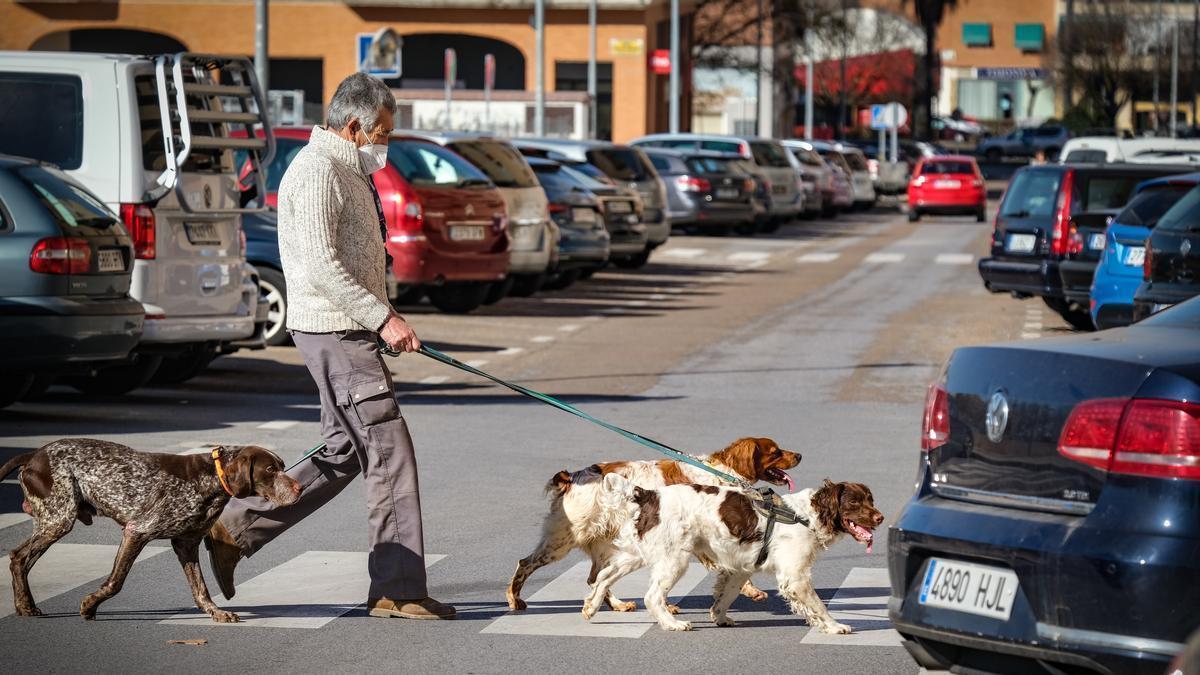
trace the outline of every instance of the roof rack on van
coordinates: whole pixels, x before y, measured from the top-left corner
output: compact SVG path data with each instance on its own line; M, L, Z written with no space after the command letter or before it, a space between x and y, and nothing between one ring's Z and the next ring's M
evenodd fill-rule
M269 164L275 153L275 139L267 115L267 106L249 58L179 52L155 57L156 81L165 150L166 167L156 180L158 187L146 199L155 200L180 187L179 175L192 151L244 152L252 171L242 180L253 180L259 195L266 195L264 167ZM179 203L186 212L200 212L211 210L204 204L195 203L179 193ZM237 125L244 129L245 137L234 138L231 133ZM263 138L256 136L255 126L261 127ZM262 209L250 207L235 211L254 211Z

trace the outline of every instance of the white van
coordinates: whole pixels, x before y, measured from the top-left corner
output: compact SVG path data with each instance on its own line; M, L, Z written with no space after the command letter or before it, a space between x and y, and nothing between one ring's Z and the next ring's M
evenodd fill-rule
M1165 157L1161 163L1177 163L1178 159L1168 159L1172 153L1200 153L1200 139L1185 139L1158 137L1123 139L1115 137L1095 136L1070 138L1064 145L1059 156L1059 163L1107 163L1132 161L1142 163L1156 163L1155 156Z
M56 52L0 52L0 152L53 162L98 195L123 220L135 243L131 295L145 306L144 337L129 363L69 381L81 391L106 394L124 393L144 384L157 373L163 383L182 381L196 374L231 343L252 337L259 294L246 260L234 150L246 151L255 169L250 179L261 181L275 145L262 113L265 108L249 59L183 53L158 57ZM256 138L252 128L261 123L268 131L266 139ZM234 129L246 129L248 138L230 138Z

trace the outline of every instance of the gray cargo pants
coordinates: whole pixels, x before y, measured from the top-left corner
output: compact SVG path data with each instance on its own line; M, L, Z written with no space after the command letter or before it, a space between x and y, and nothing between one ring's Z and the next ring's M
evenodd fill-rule
M417 470L412 441L395 399L391 375L379 353L374 331L352 331L335 333L293 333L293 339L319 389L321 405L321 432L327 447L287 472L304 487L298 502L280 508L259 497L230 500L220 519L248 557L338 494L361 472L364 476L368 505L370 598L417 599L427 596Z

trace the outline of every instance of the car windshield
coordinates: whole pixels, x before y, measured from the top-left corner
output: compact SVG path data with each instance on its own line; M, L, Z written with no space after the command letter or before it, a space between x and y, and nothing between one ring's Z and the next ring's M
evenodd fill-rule
M105 229L117 224L116 216L95 196L57 171L39 166L29 166L14 170L16 174L33 192L42 204L64 231L80 228L90 228Z
M648 180L653 176L653 170L643 158L642 154L635 149L614 147L587 151L587 156L590 162L598 167L606 174L615 180L638 182Z
M858 152L847 152L842 154L845 158L847 163L853 171L868 171L869 167L862 153Z
M1136 326L1147 326L1181 328L1200 330L1200 298L1194 298L1157 313L1139 322ZM1200 335L1189 339L1196 340Z
M1105 150L1087 149L1082 150L1074 150L1067 154L1064 160L1065 163L1103 163L1107 161L1107 154Z
M431 142L392 139L388 145L388 160L400 173L406 181L417 186L458 187L467 187L471 186L490 187L492 183L485 174L463 158L452 151Z
M1017 173L1007 191L1001 207L1001 217L1021 218L1038 216L1047 217L1053 214L1063 173L1059 171L1031 171L1025 170Z
M820 156L814 151L802 148L791 148L793 155L804 164L810 166L820 167L822 163Z
M598 189L611 189L611 183L599 180L579 170L579 166L590 166L585 164L575 165L568 165L564 164L561 169L562 173L577 184L589 190Z
M921 175L947 174L966 174L973 175L975 171L973 166L970 162L938 160L936 161L928 161L923 165Z
M479 139L467 141L456 141L449 144L450 148L465 158L490 178L495 185L502 188L521 188L538 187L537 179L523 157L512 147L506 143L491 140Z
M686 163L689 171L699 174L740 173L735 167L735 160L723 158L707 157L693 157L687 159Z
M1188 232L1200 232L1200 186L1190 190L1159 218L1157 228L1165 231Z
M754 158L755 162L761 166L781 168L786 168L791 166L786 156L786 152L781 145L776 143L762 142L750 142L751 153Z
M1191 186L1176 184L1167 184L1144 189L1134 197L1120 214L1116 217L1115 222L1128 225L1142 226L1148 228L1154 228L1163 214L1186 194Z

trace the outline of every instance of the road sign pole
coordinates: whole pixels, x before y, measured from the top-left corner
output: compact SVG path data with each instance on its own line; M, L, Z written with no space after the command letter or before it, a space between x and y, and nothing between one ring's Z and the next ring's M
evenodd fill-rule
M444 54L445 105L446 129L452 129L451 116L452 90L453 84L456 78L456 51L452 48L445 48Z
M268 98L269 84L269 16L268 0L255 0L255 57L254 62L256 74L260 88L264 96L264 104Z
M534 26L535 30L535 97L534 136L543 137L545 133L544 117L545 113L544 65L545 35L544 0L535 0Z
M495 72L495 58L493 54L488 53L485 56L484 71L485 69L484 93L485 111L484 110L485 128L490 131L492 128L490 107L492 90L494 86Z
M679 23L679 0L671 0L670 31L670 55L671 67L669 77L669 132L674 134L679 132L680 123L679 98L679 77L680 65L679 42L680 38L679 33L680 28Z
M589 101L589 110L588 137L593 139L597 137L598 129L597 92L597 0L590 0L588 13L589 25L589 54L587 76L587 90Z

